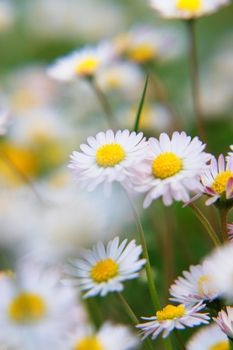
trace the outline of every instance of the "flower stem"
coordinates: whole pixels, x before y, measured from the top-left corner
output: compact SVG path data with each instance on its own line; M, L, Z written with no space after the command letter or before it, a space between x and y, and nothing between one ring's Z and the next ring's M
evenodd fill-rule
M181 336L179 332L175 329L174 332L176 338L181 350L186 350L186 347Z
M187 21L189 41L189 55L190 71L190 75L192 87L193 104L193 108L197 124L199 135L202 139L202 140L206 142L207 138L205 130L202 111L201 104L200 91L199 72L197 52L196 38L195 31L195 19L191 19Z
M194 213L201 223L205 228L210 238L215 246L217 247L222 244L221 243L217 235L212 226L208 220L200 210L198 207L197 207L192 203L191 202L188 206L192 209L193 213Z
M223 209L219 209L220 218L221 222L221 229L223 242L226 241L228 241L227 225L227 221L228 209L224 208Z

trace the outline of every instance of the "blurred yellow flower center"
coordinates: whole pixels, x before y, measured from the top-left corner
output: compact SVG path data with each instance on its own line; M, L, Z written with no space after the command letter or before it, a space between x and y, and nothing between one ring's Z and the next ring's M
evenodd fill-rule
M138 45L129 49L128 53L128 57L133 60L140 63L148 61L153 59L155 55L155 51L153 47L151 45L147 44L140 44L142 45Z
M229 342L227 341L222 341L220 342L219 342L213 346L212 346L207 350L228 350L230 349Z
M40 321L45 315L46 313L46 306L44 300L38 295L30 293L21 293L13 300L9 306L8 313L11 319L12 320L17 323L32 323Z
M94 281L98 283L106 282L110 279L118 275L118 264L110 258L99 261L99 262L95 263L97 264L92 268L91 272L91 276Z
M232 172L228 170L223 172L222 172L217 175L214 182L213 182L212 186L211 186L214 191L220 195L225 191L226 191L226 187L229 180L229 179L233 177L233 172Z
M203 296L204 294L204 288L210 281L210 277L206 275L202 275L198 280L197 285L198 292L200 296Z
M202 1L200 0L178 0L177 5L177 9L182 10L195 12L200 10L202 6Z
M117 73L113 72L112 72L106 77L106 81L109 88L115 89L120 87L121 85L121 80L119 79L119 75Z
M83 338L75 347L74 350L104 350L101 344L97 338L95 337L85 337L87 338Z
M99 59L95 57L89 57L85 59L77 64L75 68L75 72L79 75L92 75L97 69L100 63Z
M162 321L171 320L181 317L185 315L185 309L183 305L176 306L172 305L169 304L161 310L156 312L156 316L158 321Z
M121 145L114 143L112 144L107 144L98 149L96 153L96 161L99 166L106 167L112 167L116 165L122 161L125 157L125 152Z
M172 176L176 174L181 170L183 165L182 160L173 153L171 152L165 152L156 157L153 161L152 166L152 171L154 176L161 179L165 179Z

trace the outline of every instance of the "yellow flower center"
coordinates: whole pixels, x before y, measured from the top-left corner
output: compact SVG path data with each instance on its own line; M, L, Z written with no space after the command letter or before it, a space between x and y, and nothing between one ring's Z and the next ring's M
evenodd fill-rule
M95 337L85 337L87 338L83 338L75 347L74 350L104 350L101 344L97 338Z
M197 285L198 292L201 297L204 295L204 286L206 286L210 281L210 277L206 275L201 276L198 280Z
M171 305L169 304L161 310L156 312L156 316L158 321L174 320L175 319L181 317L185 315L185 309L183 305L182 304L178 306Z
M182 10L193 12L196 12L200 10L202 6L202 0L178 0L177 3L177 9Z
M151 45L147 44L143 44L130 48L128 51L128 57L132 60L137 61L135 62L141 63L152 60L153 59L155 55L155 51L153 47Z
M45 315L46 313L46 306L44 300L38 295L30 293L21 293L13 300L9 306L8 310L8 314L11 320L17 323L32 323L40 321Z
M99 166L106 167L112 167L116 165L122 161L125 157L125 152L121 145L114 143L112 144L107 144L99 148L96 153L96 161Z
M91 76L89 75L93 75L99 66L100 62L98 58L94 57L87 57L87 58L80 62L76 65L75 70L76 74L85 76L86 75Z
M152 171L154 176L161 179L165 179L172 176L176 174L182 169L183 165L183 164L182 160L173 153L171 152L165 152L156 157L153 161L152 166Z
M213 346L210 347L209 350L228 350L230 349L229 342L227 341L222 341L220 342L219 342Z
M118 72L112 72L106 77L106 81L109 88L116 89L120 87L121 85L121 81L118 74L116 73Z
M217 175L211 187L212 187L213 190L220 195L224 192L225 192L227 184L230 178L233 177L233 172L232 172L228 170L223 172L222 172Z
M118 264L110 258L99 261L99 262L95 263L97 264L92 268L91 273L91 277L95 282L99 283L106 282L110 279L118 275Z

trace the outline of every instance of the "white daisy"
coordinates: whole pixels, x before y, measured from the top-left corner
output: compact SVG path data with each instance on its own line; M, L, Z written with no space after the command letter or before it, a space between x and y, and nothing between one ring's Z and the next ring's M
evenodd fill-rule
M55 271L43 271L41 268L31 264L20 266L13 278L5 278L0 280L0 342L16 348L29 350L34 349L47 349L51 348L62 349L63 343L67 331L70 331L73 326L73 310L76 308L75 295L72 290L59 284L58 275Z
M48 68L47 72L49 76L55 79L63 81L69 81L73 80L78 77L83 78L88 78L93 77L96 73L101 67L109 62L113 57L113 53L111 45L107 42L103 42L96 47L89 46L79 50L73 52L65 56L60 58L52 65Z
M194 334L190 339L186 346L187 350L229 350L229 341L227 337L220 329L217 325L211 325L205 327L199 331Z
M204 187L202 192L211 197L206 201L206 205L210 205L219 200L227 200L233 198L233 157L228 157L225 162L224 156L221 153L217 162L216 158L212 157L210 165L201 177L201 181Z
M162 16L170 18L181 18L188 19L202 16L217 11L221 6L229 3L229 0L162 0L164 1L158 0L150 0L151 6L161 14Z
M137 325L136 327L140 329L144 335L143 339L152 334L152 340L156 339L159 334L163 332L162 336L164 338L168 337L171 332L175 329L181 330L186 328L184 327L192 327L197 326L201 324L208 324L209 316L205 313L198 313L206 306L201 302L192 308L188 308L181 304L177 306L172 305L168 305L161 310L156 312L156 316L148 317L149 318L142 317L148 322Z
M170 300L178 302L187 305L192 305L198 302L203 301L211 301L215 299L219 294L213 288L211 283L210 278L205 271L205 264L201 265L198 265L190 267L189 271L183 271L183 277L179 277L175 282L170 288L170 292L171 296Z
M139 339L134 335L128 327L122 325L114 324L106 321L96 333L91 327L79 327L76 332L72 336L71 345L69 349L71 350L75 349L76 350L124 350L135 349L139 343Z
M231 306L227 307L226 306L226 311L222 310L218 313L218 317L214 319L223 332L227 335L227 337L231 338L233 342L233 307L229 307Z
M147 147L147 143L141 132L137 134L128 130L120 131L120 130L115 133L111 130L107 130L106 132L100 132L94 137L88 137L87 142L89 144L82 144L80 148L82 152L73 152L71 156L71 160L69 168L72 169L78 181L83 187L87 187L88 191L94 190L99 184L104 183L104 188L106 193L111 192L112 182L116 181L121 183L124 187L129 188L131 187L131 176L130 171L132 167L138 165L141 161Z
M80 286L81 290L86 292L84 297L91 297L99 294L104 296L110 292L118 292L123 290L123 281L136 278L139 274L138 272L146 262L144 259L138 259L142 251L141 245L137 246L134 240L127 244L127 238L120 244L118 236L114 240L110 241L106 247L100 242L90 250L83 250L81 259L71 260L71 266L67 266L67 275L74 279L77 279L77 284Z
M229 238L231 241L233 238L233 221L232 223L227 225Z
M148 207L152 201L162 196L164 204L168 206L172 204L173 200L187 202L190 197L189 192L200 190L202 187L199 180L201 175L206 167L206 162L210 159L210 155L204 152L205 145L196 137L192 139L183 132L174 132L171 139L164 133L161 134L159 140L151 137L148 142L148 150L144 158L144 162L142 166L134 171L134 178L135 190L147 193L144 202L144 208Z
M230 148L232 151L232 152L230 152L228 153L229 157L233 157L233 149L233 145L231 145Z

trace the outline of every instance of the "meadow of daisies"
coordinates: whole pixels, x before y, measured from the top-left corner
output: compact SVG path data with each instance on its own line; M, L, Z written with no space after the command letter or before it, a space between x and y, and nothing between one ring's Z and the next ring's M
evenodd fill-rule
M0 0L0 192L0 350L153 350L233 350L233 120L232 114L233 80L233 34L232 30L233 4L229 0Z

